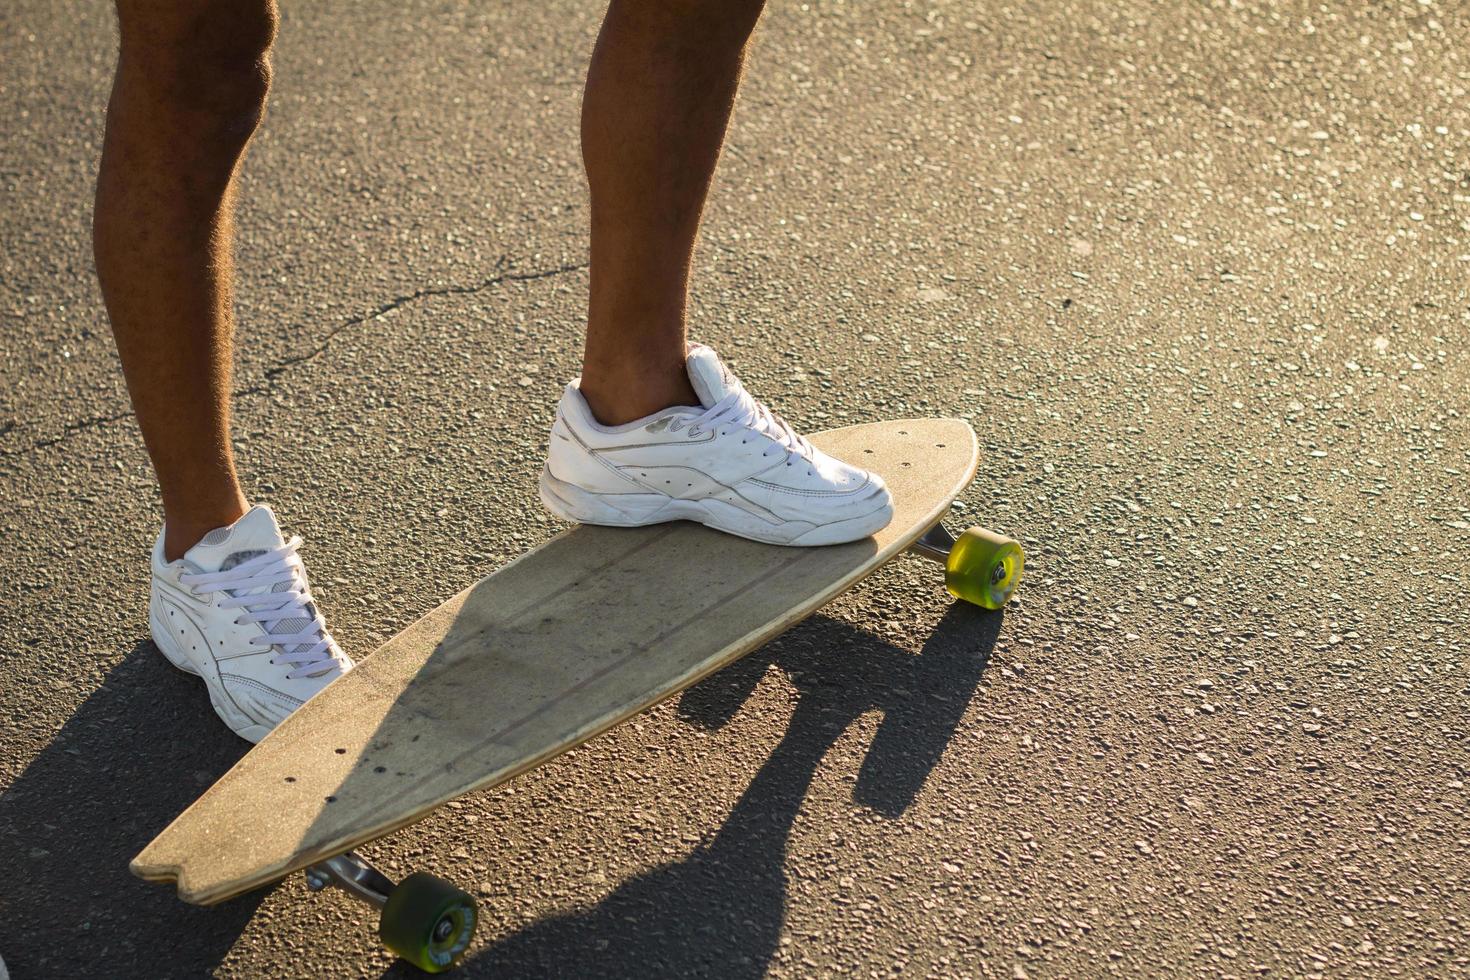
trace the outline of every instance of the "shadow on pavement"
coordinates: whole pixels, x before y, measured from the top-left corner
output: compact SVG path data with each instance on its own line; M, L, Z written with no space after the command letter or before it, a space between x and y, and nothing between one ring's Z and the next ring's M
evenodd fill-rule
M786 910L785 852L797 812L822 758L856 719L874 708L885 714L856 780L854 800L890 818L902 814L916 797L955 731L989 660L1003 618L957 601L948 611L918 656L840 622L819 615L685 692L677 705L681 718L712 729L729 722L772 663L785 671L800 692L790 726L712 840L684 858L628 881L591 908L537 922L472 955L459 967L463 976L520 976L763 977L778 945ZM408 977L412 973L400 963L388 975Z
M172 887L143 882L129 874L128 860L249 748L215 718L202 683L171 668L148 641L141 641L118 664L0 799L0 944L13 978L94 976L123 977L197 976L210 974L238 938L264 892L209 910L179 902Z

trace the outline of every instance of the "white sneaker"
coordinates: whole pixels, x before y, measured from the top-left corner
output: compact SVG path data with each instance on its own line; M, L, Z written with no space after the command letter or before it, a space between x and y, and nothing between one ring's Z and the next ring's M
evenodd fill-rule
M302 539L284 540L270 508L258 504L231 526L213 530L176 562L164 562L162 533L152 552L152 584L149 615L153 642L174 666L203 678L216 713L236 734L255 743L306 700L353 665L333 640L310 592L305 569L296 553Z
M631 423L609 427L597 423L574 379L565 390L552 431L548 460L539 482L544 505L560 518L584 523L617 526L638 526L685 519L756 541L786 545L826 545L862 539L885 527L892 518L891 496L880 478L822 453L745 390L710 348L694 344L687 357L687 371L702 407L675 406Z

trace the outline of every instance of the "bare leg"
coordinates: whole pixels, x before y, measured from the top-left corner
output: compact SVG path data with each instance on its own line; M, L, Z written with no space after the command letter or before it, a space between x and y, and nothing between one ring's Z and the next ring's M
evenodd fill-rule
M232 320L231 220L236 169L263 112L270 74L268 55L276 24L275 0L117 0L121 43L98 180L94 226L96 265L133 405L161 487L166 526L165 557L176 559L206 532L237 520L247 507L234 468L229 433Z
M675 404L699 404L684 369L688 277L700 219L739 83L746 45L763 6L763 0L613 0L601 30L588 73L582 113L582 149L591 192L591 284L582 391L595 415L604 425L631 421Z

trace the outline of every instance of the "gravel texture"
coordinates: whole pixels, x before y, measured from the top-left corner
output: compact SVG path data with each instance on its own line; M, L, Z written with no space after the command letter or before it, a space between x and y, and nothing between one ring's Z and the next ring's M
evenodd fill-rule
M981 433L983 468L957 516L1025 539L1029 577L1004 617L949 604L929 563L900 560L802 626L670 703L500 790L467 798L368 849L388 870L435 869L483 895L484 922L463 976L738 976L1447 975L1470 971L1466 600L1470 571L1470 300L1470 22L1458 3L837 2L773 4L758 38L697 258L694 333L724 352L751 387L804 429L906 415L963 414ZM463 586L554 533L533 492L556 392L577 367L585 290L585 203L575 125L598 4L326 1L286 6L270 114L246 167L240 230L238 451L249 488L307 540L305 556L338 639L359 656ZM106 6L11 0L0 11L0 535L0 948L14 977L398 976L365 907L292 881L211 910L129 876L126 860L244 751L213 717L198 681L171 670L146 638L147 551L160 511L97 295L88 238L91 187L115 42Z

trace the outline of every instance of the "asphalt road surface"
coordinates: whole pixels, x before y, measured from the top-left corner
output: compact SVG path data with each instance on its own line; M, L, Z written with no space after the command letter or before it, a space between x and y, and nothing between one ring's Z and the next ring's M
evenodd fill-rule
M762 27L704 229L692 323L762 396L804 429L909 415L962 414L981 433L983 467L958 516L1025 539L1029 577L1003 617L950 603L929 563L905 558L769 646L664 706L505 788L468 798L367 849L388 870L433 869L480 893L485 918L463 976L751 976L1446 975L1470 971L1466 600L1470 574L1470 58L1470 18L1460 3L837 2L774 3ZM336 635L358 657L465 585L555 532L533 493L556 393L576 369L588 277L576 118L598 3L318 2L286 5L270 114L245 168L240 234L238 453L249 489L307 539L305 557ZM198 681L170 669L147 639L147 551L161 514L98 298L89 247L90 195L115 42L107 5L7 0L0 17L0 949L14 977L399 976L364 906L293 880L209 910L130 877L126 861L245 750L213 717Z

